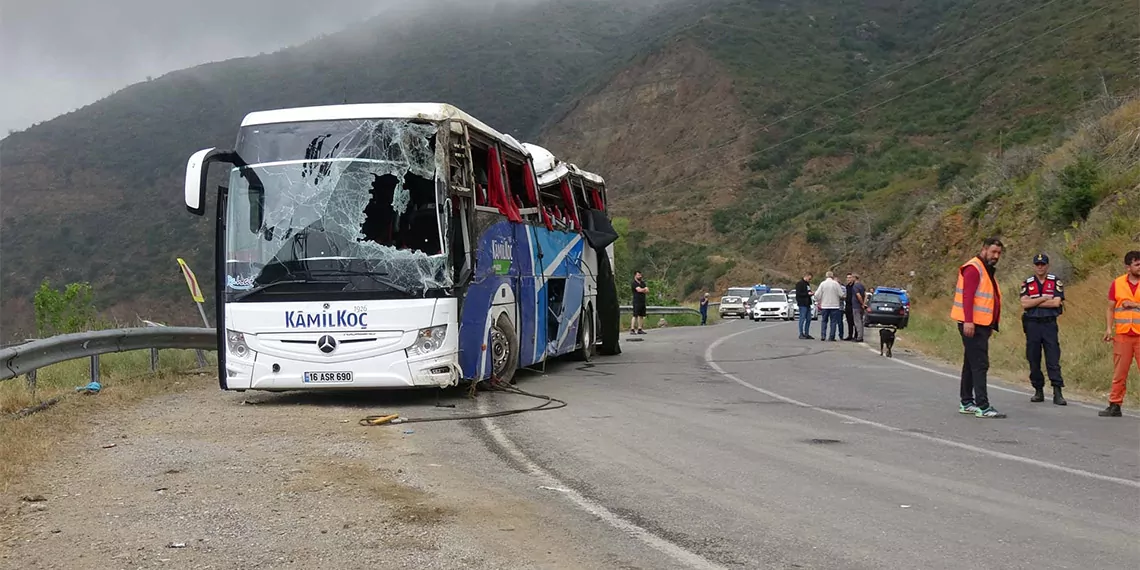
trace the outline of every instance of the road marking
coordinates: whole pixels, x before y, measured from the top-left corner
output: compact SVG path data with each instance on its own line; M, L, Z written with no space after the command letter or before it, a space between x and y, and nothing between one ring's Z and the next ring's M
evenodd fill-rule
M859 424L918 439L994 457L1089 478L1123 485L1140 489L1140 481L1120 478L1063 466L1043 461L984 448L960 442L905 430L881 423L818 407L751 384L722 369L713 359L713 350L722 343L730 339L760 329L751 329L730 334L720 338L708 346L703 357L712 368L725 377L747 388L781 401Z
M897 360L892 358L891 360L899 364L948 378L959 379L959 375L952 374L902 360ZM1030 393L993 384L989 384L988 389L996 390L1027 396L1033 395ZM1073 401L1069 404L1089 409L1098 410L1104 409L1100 407L1076 401ZM1124 415L1130 417L1140 417L1130 413L1125 412ZM869 351L874 354L880 354L872 348L868 347Z
M580 509L596 517L612 527L633 537L655 550L688 567L703 570L728 570L726 567L711 561L698 554L654 534L650 531L627 520L611 511L602 505L582 495L532 461L490 418L482 418L481 422L493 440L500 448L523 466L530 475L539 479L543 484L539 488L558 491ZM478 407L480 413L486 413L485 399L478 399Z

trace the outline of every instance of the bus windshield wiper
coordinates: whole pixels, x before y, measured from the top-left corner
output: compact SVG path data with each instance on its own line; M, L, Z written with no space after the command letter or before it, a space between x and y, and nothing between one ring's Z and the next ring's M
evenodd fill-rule
M236 302L270 288L281 285L296 284L340 284L347 285L348 281L327 281L307 279L299 279L297 280L291 280L277 281L261 285L235 296L232 301Z
M333 276L367 277L379 284L408 295L412 295L416 292L410 288L401 286L389 279L383 279L389 275L389 272L333 269L334 270L320 271L315 274Z

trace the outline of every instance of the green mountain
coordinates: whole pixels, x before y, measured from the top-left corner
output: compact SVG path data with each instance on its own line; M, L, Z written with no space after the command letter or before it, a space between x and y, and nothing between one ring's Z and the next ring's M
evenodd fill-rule
M853 3L836 0L707 0L673 1L552 0L528 6L456 9L397 22L378 19L279 53L200 66L126 88L113 96L0 141L3 174L0 286L4 337L30 327L31 294L44 276L57 282L92 281L100 304L121 318L145 314L194 323L174 257L187 257L207 287L212 240L208 224L183 212L180 181L186 157L199 147L230 145L241 116L254 109L347 102L432 100L449 102L522 139L536 139L567 159L606 176L618 211L630 219L626 240L632 260L681 296L733 282L788 278L802 269L840 265L899 279L924 263L958 257L975 234L1016 230L1041 244L1089 215L1091 208L1129 187L1127 166L1103 173L1089 190L1092 207L1062 212L1043 204L1066 188L1055 177L1013 178L985 186L994 168L1027 149L1057 146L1078 122L1102 116L1136 88L1134 3L1117 0L900 0ZM954 207L965 207L961 243L931 235ZM1029 217L1033 232L1007 226L1022 217L988 215L1016 205L1042 214Z

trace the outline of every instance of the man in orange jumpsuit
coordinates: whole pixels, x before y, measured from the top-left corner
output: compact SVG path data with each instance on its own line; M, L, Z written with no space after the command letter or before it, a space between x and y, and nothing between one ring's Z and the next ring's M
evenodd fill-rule
M1140 251L1129 251L1124 258L1126 272L1113 281L1109 291L1109 302L1106 314L1107 325L1104 337L1105 342L1113 342L1113 352L1114 372L1108 407L1098 413L1100 417L1122 417L1121 405L1124 399L1128 374L1133 361L1140 369Z

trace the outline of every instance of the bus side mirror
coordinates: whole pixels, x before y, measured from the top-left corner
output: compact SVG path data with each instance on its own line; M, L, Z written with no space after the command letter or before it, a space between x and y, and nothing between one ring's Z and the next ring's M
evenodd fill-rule
M215 148L210 148L197 151L188 159L184 186L186 207L189 212L195 215L203 215L205 210L205 192L208 167L211 162L225 162L233 164L237 155L231 151L220 151Z

